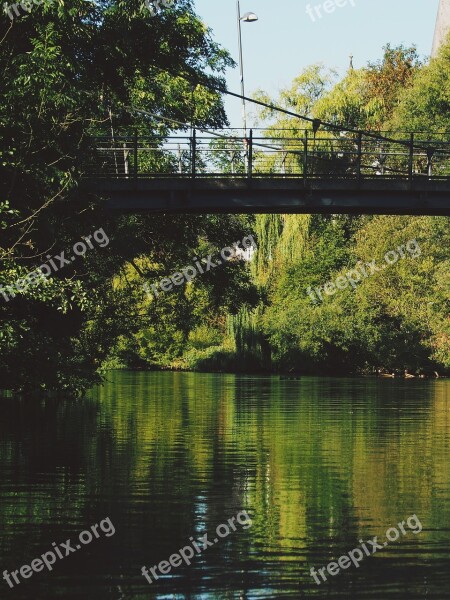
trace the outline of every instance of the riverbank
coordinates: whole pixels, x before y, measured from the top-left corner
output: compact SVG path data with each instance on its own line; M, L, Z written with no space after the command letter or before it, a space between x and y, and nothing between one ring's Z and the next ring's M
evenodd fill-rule
M110 361L104 370L115 370L156 371L210 373L277 375L284 377L298 378L304 376L331 377L369 377L401 379L435 379L446 378L450 376L450 371L427 366L416 370L405 369L388 369L377 367L368 367L364 369L352 369L350 365L347 371L342 367L338 369L329 369L319 366L313 368L306 366L286 369L275 363L262 365L258 357L250 354L242 355L226 349L222 346L216 346L201 351L192 349L179 358L166 365L160 365L143 360L138 360L128 365L117 360Z

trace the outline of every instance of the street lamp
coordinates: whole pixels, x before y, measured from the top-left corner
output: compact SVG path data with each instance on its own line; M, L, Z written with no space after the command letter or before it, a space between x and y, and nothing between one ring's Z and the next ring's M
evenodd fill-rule
M240 9L240 1L236 0L237 13L238 31L239 50L240 68L241 85L242 105L243 121L244 129L244 136L245 138L247 133L246 114L245 100L244 98L245 94L244 77L243 57L242 44L241 21L248 23L254 22L258 20L258 18L256 14L252 12L248 12L241 16Z

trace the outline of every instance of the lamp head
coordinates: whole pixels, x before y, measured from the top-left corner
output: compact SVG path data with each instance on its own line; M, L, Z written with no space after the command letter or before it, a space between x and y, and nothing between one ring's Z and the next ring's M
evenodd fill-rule
M254 22L258 20L258 16L254 13L252 12L247 12L242 16L240 20L246 22Z

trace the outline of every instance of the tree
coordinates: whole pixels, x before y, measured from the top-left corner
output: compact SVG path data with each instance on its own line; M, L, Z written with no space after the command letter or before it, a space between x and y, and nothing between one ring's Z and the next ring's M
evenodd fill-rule
M442 46L437 56L415 73L410 85L400 96L398 105L394 109L391 120L392 126L395 130L407 130L419 132L427 132L428 135L450 131L450 42ZM442 139L449 141L448 133Z
M152 262L160 264L173 259L187 265L204 240L219 244L231 232L233 241L246 234L242 222L233 218L151 217L114 217L103 211L97 197L86 197L78 188L84 156L90 151L88 133L110 132L112 136L136 127L140 133L160 138L172 131L174 120L210 128L227 124L221 97L195 82L208 81L223 85L222 72L233 63L228 54L212 40L211 33L193 12L191 0L182 0L151 17L138 0L127 0L87 3L82 0L45 2L11 21L6 15L1 16L0 95L0 193L2 223L0 284L10 285L23 275L102 226L111 242L105 252L91 251L57 272L41 285L21 290L9 303L0 298L2 363L0 370L2 385L12 390L66 390L76 393L98 379L97 371L121 336L128 337L139 330L142 298L124 286L111 284L126 278L128 265L137 272L135 259L147 254ZM220 288L240 275L228 270L224 278L211 281L211 297L220 297Z
M427 371L448 368L450 361L448 259L448 219L424 217L354 217L334 215L326 218L297 215L258 215L255 220L259 243L257 255L253 265L253 274L265 303L260 327L271 343L275 367L285 370L344 373L370 371L381 369ZM339 136L323 122L345 127L375 130L428 131L422 135L448 141L448 135L432 135L439 130L448 129L448 83L449 49L444 47L439 56L428 65L422 65L414 48L392 48L387 45L381 61L358 70L351 70L333 87L318 85L318 69L306 70L301 78L302 86L293 85L290 93L283 92L274 104L295 108L301 113L320 120L320 129L313 141L324 148L331 140L335 148L353 144L351 136ZM326 283L332 291L332 284L357 266L375 260L382 264L386 254L416 239L423 253L418 257L405 255L394 264L366 278L354 288L350 285L329 296L323 289ZM275 116L276 112L268 109L261 112L262 117L271 120L267 136L272 141L287 135L302 138L300 119ZM436 165L441 173L446 157ZM324 296L319 302L315 287ZM305 90L315 90L309 97ZM303 87L306 79L312 83Z
M412 85L415 75L419 72L422 65L415 46L408 48L402 45L393 49L388 43L384 49L384 55L381 61L369 64L366 71L366 77L368 86L367 95L370 100L369 105L379 108L379 116L374 122L375 128L383 128L389 120L398 103L404 91Z

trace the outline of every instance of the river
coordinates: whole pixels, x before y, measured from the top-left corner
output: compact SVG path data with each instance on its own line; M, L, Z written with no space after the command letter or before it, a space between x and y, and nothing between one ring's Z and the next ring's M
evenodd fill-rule
M0 572L18 570L70 538L75 549L51 566L15 580L0 580L0 598L25 599L121 600L301 598L401 600L447 599L450 588L450 381L313 378L284 379L274 376L248 376L114 371L83 400L32 401L3 398L0 426ZM101 522L91 542L76 543L80 533ZM172 557L188 546L182 564ZM146 579L141 570L161 565Z

